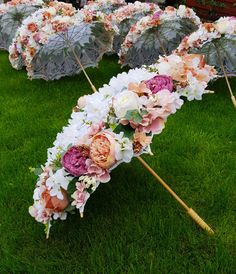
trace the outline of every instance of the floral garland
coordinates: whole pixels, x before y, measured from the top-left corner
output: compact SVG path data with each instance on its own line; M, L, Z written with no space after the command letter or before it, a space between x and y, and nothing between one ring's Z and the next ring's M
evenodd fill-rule
M0 15L6 13L7 13L10 8L15 7L21 5L30 5L41 6L45 3L44 2L43 0L13 0L8 2L7 2L3 4L0 4Z
M88 10L95 11L101 11L105 13L106 9L108 12L108 13L112 12L112 9L115 8L119 8L121 6L126 5L126 4L125 0L98 0L94 1L88 1L87 6L86 4L83 8Z
M124 72L111 79L108 85L105 85L92 95L87 95L80 98L72 114L68 124L57 136L52 148L48 149L48 156L46 164L39 169L34 169L35 173L39 176L33 196L34 204L29 208L29 212L35 220L46 225L47 233L49 231L52 221L58 219L65 220L69 212L78 209L83 217L85 204L92 193L96 190L100 183L110 182L110 172L122 162L129 163L133 157L146 153L152 154L150 145L154 136L161 133L169 116L181 108L183 101L177 92L178 86L170 76L157 74L149 69L142 68L130 70L128 73Z
M113 20L116 24L120 24L123 20L127 19L132 18L136 15L134 14L147 14L156 12L161 10L160 9L159 6L153 3L145 3L137 1L133 3L128 3L128 5L121 7L113 12L110 16L114 19Z
M197 48L201 48L206 42L211 42L211 41L224 35L227 36L232 35L236 35L236 17L222 17L213 23L205 23L200 25L198 30L195 32L184 38L179 46L176 51L177 52L181 54L182 53L193 47Z
M150 69L159 73L170 76L173 80L175 84L176 92L180 95L186 97L190 101L195 99L197 100L201 100L203 94L210 92L205 90L208 84L208 82L212 80L217 77L217 73L215 69L211 66L206 64L204 60L204 56L199 54L184 54L180 56L176 54L172 54L168 56L160 57L156 64L149 66L149 70Z
M22 26L18 30L12 44L9 49L9 58L11 63L13 67L17 69L21 68L22 62L22 58L28 72L28 76L30 79L33 75L33 70L31 63L34 57L38 51L43 45L47 44L49 39L55 34L62 31L66 31L68 27L73 25L77 25L83 22L91 23L93 21L99 21L104 23L104 27L108 30L114 30L111 24L107 18L102 13L98 13L86 10L81 10L76 13L74 9L71 4L66 4L62 2L52 2L48 8L44 8L37 11L29 17L23 21Z
M160 25L167 21L173 20L181 18L187 18L193 21L196 25L200 25L201 22L199 18L192 9L189 8L181 4L177 10L173 7L168 7L163 11L159 11L157 12L153 15L149 15L141 19L135 24L131 27L129 32L126 37L121 47L121 49L118 55L119 55L119 63L123 64L125 56L130 48L131 48L142 34L143 33L149 29Z

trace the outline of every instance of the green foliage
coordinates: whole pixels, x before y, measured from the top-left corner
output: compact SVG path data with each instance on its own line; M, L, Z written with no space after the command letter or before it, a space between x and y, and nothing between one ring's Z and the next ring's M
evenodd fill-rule
M114 130L115 133L120 134L118 133L123 132L125 137L131 138L132 137L134 133L134 129L130 126L129 125L125 125L119 124Z
M70 215L66 221L62 221L53 225L50 232L50 238L46 241L42 226L28 215L28 207L32 202L35 179L29 172L29 167L45 163L47 147L51 147L57 133L65 126L78 97L92 92L83 75L63 79L51 82L27 80L25 71L15 71L10 67L7 53L0 53L0 110L1 114L0 131L1 162L0 173L0 273L51 273L89 273L131 273L181 273L235 273L236 265L236 232L235 228L236 218L236 195L235 191L236 171L236 138L236 112L231 103L224 80L219 81L209 88L217 91L214 95L204 95L203 101L186 102L180 111L170 117L162 134L156 137L152 145L153 156L144 156L146 160L169 185L215 229L215 236L210 237L200 230L178 205L139 164L135 159L129 164L122 164L111 173L112 179L110 183L101 185L86 205L84 218L80 219L79 214ZM100 87L120 71L116 58L106 57L100 64L100 68L87 70L96 87ZM233 90L236 90L236 80L231 79Z
M132 121L136 123L140 123L142 121L142 117L138 110L128 110L124 118L130 121Z

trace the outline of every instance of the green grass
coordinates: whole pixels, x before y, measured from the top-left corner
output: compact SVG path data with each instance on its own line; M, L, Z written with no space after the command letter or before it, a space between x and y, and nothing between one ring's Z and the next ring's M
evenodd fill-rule
M72 215L64 222L59 222L53 226L49 240L45 240L43 226L37 223L28 215L28 207L32 202L35 179L29 172L29 166L35 166L46 161L46 149L51 146L56 135L66 123L79 96L92 92L83 75L67 78L52 82L34 81L27 80L26 71L15 71L9 66L7 53L0 53L0 100L1 104L0 143L1 150L0 179L0 273L144 273L236 273L236 193L235 189L236 177L236 112L230 101L224 81L219 81L211 88L216 90L215 95L205 95L203 101L187 102L177 114L171 116L163 133L155 138L153 145L154 157L146 156L146 160L171 187L213 227L216 233L211 237L199 229L162 187L141 167L138 161L134 159L131 164L122 164L112 172L112 181L108 184L102 184L87 203L84 220L77 215ZM100 86L121 71L114 57L106 57L100 64L99 69L89 69L88 71L96 86ZM233 78L232 83L235 91L236 82Z

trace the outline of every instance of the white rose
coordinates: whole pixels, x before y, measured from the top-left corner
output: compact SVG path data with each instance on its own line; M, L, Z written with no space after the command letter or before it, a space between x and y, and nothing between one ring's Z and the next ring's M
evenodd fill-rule
M230 29L230 22L226 20L219 20L216 25L216 29L222 34L227 33Z
M139 98L137 94L131 91L127 90L125 90L116 96L114 102L113 101L113 105L115 112L116 116L119 118L124 118L128 110L134 110L139 109L139 105L138 102Z

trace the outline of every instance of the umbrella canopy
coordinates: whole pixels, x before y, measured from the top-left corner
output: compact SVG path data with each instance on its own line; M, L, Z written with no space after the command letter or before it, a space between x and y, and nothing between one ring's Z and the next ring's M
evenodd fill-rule
M127 35L119 53L121 66L129 65L131 67L139 67L142 65L150 65L158 59L159 55L170 54L173 50L177 48L182 39L187 35L195 31L200 23L200 20L192 10L182 5L177 9L168 6L163 12L157 12L156 14L149 16L143 18L134 25L131 28Z
M97 66L104 53L109 52L112 48L113 32L106 30L102 22L97 21L90 23L82 22L78 25L70 26L65 32L59 32L51 37L45 45L41 47L35 55L31 62L31 66L28 75L33 79L37 79L41 78L45 80L51 80L58 79L62 77L80 73L81 69L80 64L79 66L74 55L74 51L78 57L79 56L81 63L84 68Z
M0 48L3 49L8 50L11 43L15 35L17 30L21 25L23 20L33 13L38 9L42 7L43 3L44 2L40 0L30 1L26 1L28 0L22 1L23 0L19 1L14 1L8 2L5 4L0 5Z
M118 53L123 42L130 29L130 27L143 17L149 15L147 14L152 14L160 10L159 6L153 3L144 3L137 1L134 3L129 3L128 5L121 7L113 12L110 16L112 17L112 21L116 24L119 30L119 34L115 35L113 44L113 48L114 52Z
M112 41L114 33L110 22L100 12L98 17L95 12L85 10L80 10L75 15L72 7L66 10L49 7L38 11L24 21L22 26L19 30L10 48L10 60L13 66L18 69L25 65L28 73L29 78L33 79L38 78L42 78L46 80L58 79L63 76L75 74L80 72L80 68L75 59L75 53L80 56L83 67L95 66L105 52L110 51L112 47ZM59 5L65 5L61 3Z
M120 7L126 5L126 4L125 0L97 0L93 1L89 1L88 4L83 7L83 8L87 10L94 11L98 12L99 11L108 15L109 14L110 14Z
M206 23L201 25L197 31L193 33L189 36L183 39L183 40L176 51L180 54L187 52L197 53L206 55L205 56L206 63L215 67L217 71L219 76L223 76L224 74L222 70L221 62L223 63L226 73L230 76L236 76L236 17L223 17L213 23Z
M154 67L129 70L128 74L124 72L111 79L108 85L105 85L93 94L81 97L75 107L68 124L57 137L52 148L48 149L48 156L47 163L42 168L33 170L39 175L34 194L34 204L29 209L30 214L39 222L45 224L48 234L52 220L57 219L65 220L68 213L78 209L83 217L84 208L88 199L101 183L110 182L110 172L123 162L128 163L134 158L144 153L152 154L150 145L154 136L161 133L169 116L181 108L183 101L178 93L179 85L171 77L153 72ZM195 66L195 61L185 64L191 70L199 81L197 75L202 74Z
M49 3L49 6L43 8L38 10L22 22L22 26L18 29L14 39L12 43L9 48L9 59L12 65L16 69L21 69L24 65L29 72L30 70L31 62L35 55L42 45L46 44L48 40L53 34L66 28L73 23L73 16L76 10L71 6L73 5L55 1Z

